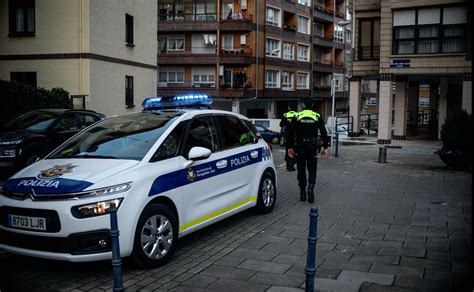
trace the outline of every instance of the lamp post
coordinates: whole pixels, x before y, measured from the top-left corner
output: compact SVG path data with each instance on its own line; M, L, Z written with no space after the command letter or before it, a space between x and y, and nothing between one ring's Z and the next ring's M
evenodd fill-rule
M334 71L333 73L333 77L331 80L331 89L332 107L332 111L331 115L332 119L331 149L331 155L333 152L334 138L336 134L336 127L335 106L335 84ZM343 90L345 90L345 45L346 41L345 36L345 26L351 23L351 21L347 20L342 20L344 21L334 22L335 24L334 33L336 33L336 25L343 28L344 29L343 38L343 46L344 62L343 67L344 65L343 74ZM334 55L334 58L333 65L335 61L335 53Z

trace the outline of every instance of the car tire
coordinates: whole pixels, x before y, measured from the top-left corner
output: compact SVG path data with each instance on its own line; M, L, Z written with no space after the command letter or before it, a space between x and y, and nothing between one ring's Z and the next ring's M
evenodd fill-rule
M132 255L132 259L136 265L147 268L153 268L161 266L167 263L173 254L177 244L178 236L178 223L176 215L170 208L161 204L151 204L144 209L138 221L135 233L133 250Z
M280 141L279 137L272 137L271 139L271 143L274 144L279 144L279 139Z
M265 214L271 212L275 206L276 198L277 190L276 192L275 178L270 172L266 171L262 176L259 186L258 194L257 199L257 204L255 208L256 212L260 214Z
M34 144L28 145L23 148L22 153L20 157L20 167L23 168L32 164L42 159L43 158L48 154L48 150L45 146L41 144L36 143Z

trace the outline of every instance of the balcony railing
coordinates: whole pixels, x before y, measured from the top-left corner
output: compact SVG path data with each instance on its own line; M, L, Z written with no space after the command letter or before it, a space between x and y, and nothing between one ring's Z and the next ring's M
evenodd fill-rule
M247 48L224 48L220 50L221 54L226 55L252 55L252 50L253 49L245 47Z
M334 10L318 4L315 4L314 7L315 9L326 13L332 15L334 14Z
M244 11L239 11L233 12L232 11L225 13L223 12L220 19L223 21L242 21L251 22L253 19L253 15L248 13Z
M324 65L328 66L332 66L333 64L332 60L320 59L315 59L314 62L316 64Z
M358 59L359 61L372 60L379 60L380 58L380 46L359 46L358 49Z

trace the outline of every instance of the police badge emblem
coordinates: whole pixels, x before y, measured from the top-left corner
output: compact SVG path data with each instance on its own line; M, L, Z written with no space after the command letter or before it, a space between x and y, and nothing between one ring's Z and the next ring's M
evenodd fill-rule
M43 169L37 177L39 179L53 179L58 177L66 173L70 173L72 169L76 167L76 165L72 165L70 162L70 164L60 165L56 165L48 169L44 170Z
M192 168L188 168L187 179L189 182L193 182L196 178L197 177L195 172Z

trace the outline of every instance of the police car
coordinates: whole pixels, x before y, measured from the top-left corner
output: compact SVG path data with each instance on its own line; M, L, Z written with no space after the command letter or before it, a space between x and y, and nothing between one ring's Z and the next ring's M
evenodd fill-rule
M276 199L276 173L270 147L257 133L251 122L244 116L229 112L202 108L211 106L212 98L204 94L185 94L170 98L156 97L145 99L143 112L113 117L98 122L82 131L64 143L42 160L22 170L6 181L0 196L0 248L12 253L75 262L111 259L110 224L110 209L115 205L117 209L122 257L130 256L141 265L151 268L166 263L173 254L178 238L249 208L253 208L260 213L272 212ZM199 110L182 107L201 107Z

